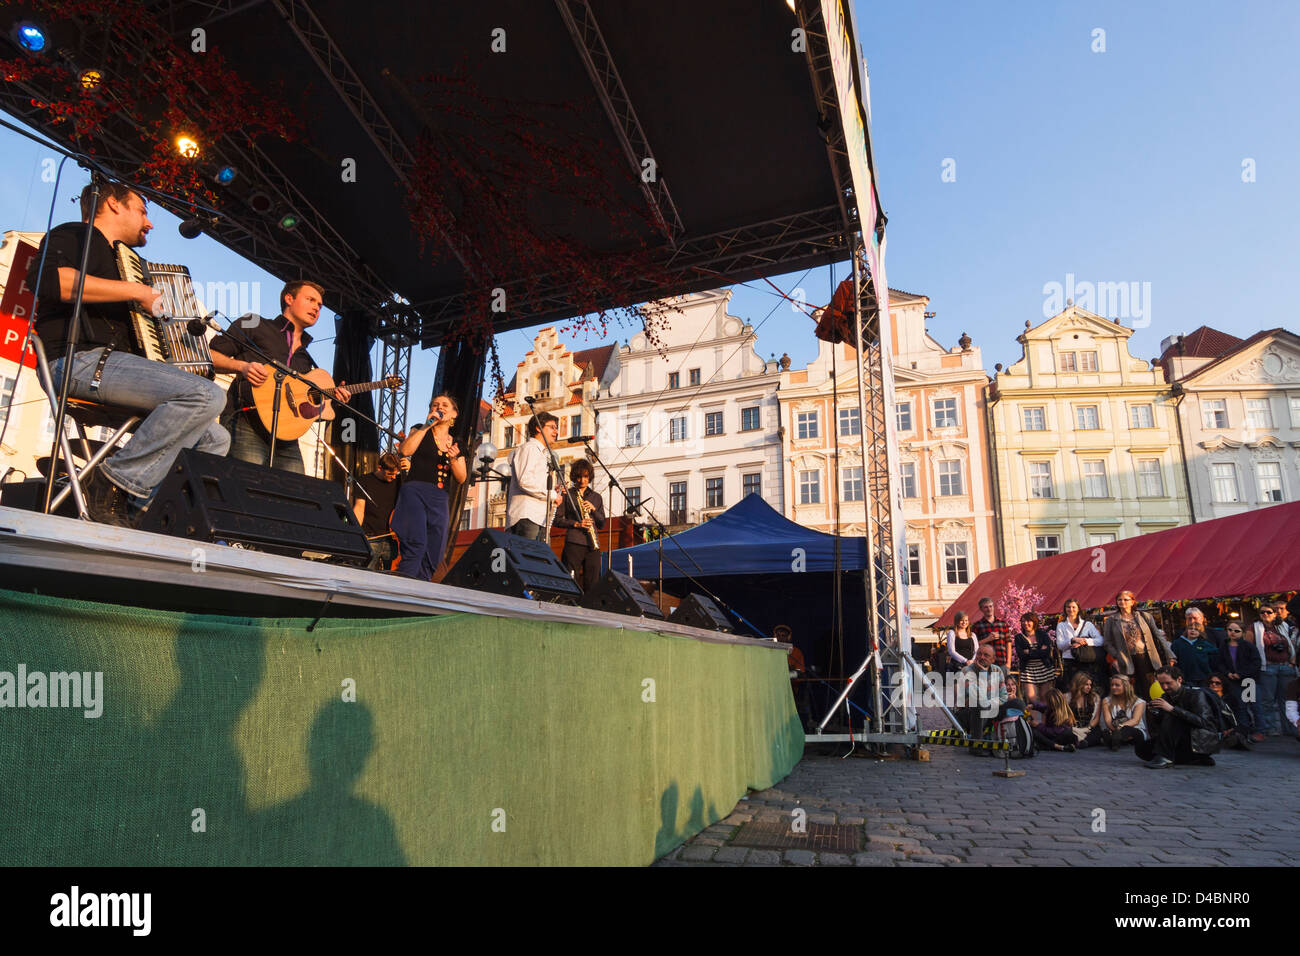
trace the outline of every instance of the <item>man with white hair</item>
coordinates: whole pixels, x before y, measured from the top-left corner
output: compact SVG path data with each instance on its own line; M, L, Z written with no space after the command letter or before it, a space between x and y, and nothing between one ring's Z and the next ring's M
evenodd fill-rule
M1204 614L1199 608L1191 607L1186 611L1184 632L1172 642L1171 649L1179 667L1183 672L1185 685L1201 690L1213 671L1217 653L1215 645L1206 639L1206 622Z

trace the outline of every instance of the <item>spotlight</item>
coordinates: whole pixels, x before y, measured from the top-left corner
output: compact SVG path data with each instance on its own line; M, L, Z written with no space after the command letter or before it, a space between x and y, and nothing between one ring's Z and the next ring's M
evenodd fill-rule
M216 173L214 178L217 183L223 186L228 186L235 179L237 172L234 167L226 165L219 168Z
M299 217L294 212L287 212L281 216L278 222L279 227L286 231L292 230L298 226L300 221Z
M258 214L264 214L269 213L273 205L271 197L266 193L260 190L256 190L249 194L247 201L251 209Z
M80 74L79 81L82 88L87 91L93 91L99 88L102 81L102 73L94 69L89 69L84 71Z
M200 151L198 141L188 134L179 134L175 140L175 145L177 150L181 156L187 159L194 159L199 155Z
M30 52L36 53L40 52L45 48L47 41L46 35L42 29L29 21L22 21L15 27L15 35L19 45Z

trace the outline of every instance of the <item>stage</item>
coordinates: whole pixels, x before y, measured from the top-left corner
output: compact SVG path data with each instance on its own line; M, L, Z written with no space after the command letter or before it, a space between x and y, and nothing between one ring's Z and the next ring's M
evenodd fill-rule
M352 569L0 508L0 558L7 590L0 592L0 760L6 768L0 824L0 864L461 864L648 864L729 812L740 796L782 780L802 755L803 739L788 686L785 645L582 609L491 595Z

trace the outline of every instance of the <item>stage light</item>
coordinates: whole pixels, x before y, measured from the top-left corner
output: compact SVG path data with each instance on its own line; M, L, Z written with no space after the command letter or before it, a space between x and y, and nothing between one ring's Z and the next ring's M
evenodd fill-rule
M288 212L280 217L278 224L280 228L286 231L290 231L297 227L300 221L299 217L294 212Z
M224 166L219 168L214 177L216 182L223 186L227 186L235 179L237 172L233 166Z
M179 134L175 140L175 145L177 150L181 156L187 159L194 159L199 155L200 149L198 141L188 134Z
M84 71L80 74L79 81L82 88L87 91L93 91L99 88L102 81L102 73L94 69L89 69Z
M269 213L273 205L271 197L266 193L260 190L254 190L248 197L248 204L253 211L259 214L264 214Z
M796 5L795 0L786 0L786 4L792 13L796 11Z
M44 31L39 27L29 21L19 22L15 29L16 39L20 46L29 51L35 53L41 52L45 48L47 41Z

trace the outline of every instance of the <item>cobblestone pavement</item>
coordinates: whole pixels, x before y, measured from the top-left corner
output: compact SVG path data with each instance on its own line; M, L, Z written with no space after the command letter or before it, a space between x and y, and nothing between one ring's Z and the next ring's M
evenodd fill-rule
M1274 736L1250 751L1230 751L1216 755L1217 767L1179 767L1158 771L1146 769L1132 752L1090 748L1073 754L1045 752L1030 760L1011 761L1011 768L1028 772L1021 778L1001 778L991 775L1004 761L951 747L929 745L931 762L825 755L828 745L813 747L779 786L747 795L730 814L654 864L658 866L706 865L881 866L991 865L1222 866L1293 866L1300 862L1300 831L1292 825L1300 808L1300 743ZM805 808L807 822L851 825L861 830L857 853L814 852L808 849L753 849L730 844L742 824L752 820L792 822L795 807Z

